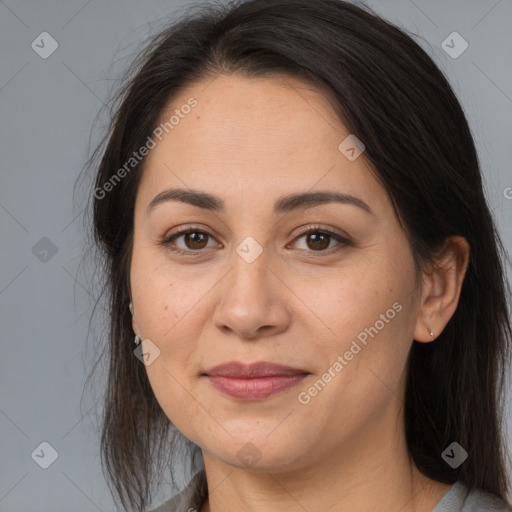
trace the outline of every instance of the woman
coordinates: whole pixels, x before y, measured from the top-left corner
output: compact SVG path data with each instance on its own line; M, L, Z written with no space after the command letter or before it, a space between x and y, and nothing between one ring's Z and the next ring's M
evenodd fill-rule
M465 116L445 77L421 48L401 30L361 8L339 0L253 0L226 8L205 5L158 35L139 58L119 100L97 173L92 199L95 237L105 256L105 277L110 299L109 374L102 435L102 461L124 507L143 511L151 501L151 487L171 461L179 466L178 447L189 447L184 463L199 449L204 463L185 490L156 509L164 511L300 510L425 511L512 510L505 500L509 489L502 424L504 377L511 350L501 246L484 194L476 151Z

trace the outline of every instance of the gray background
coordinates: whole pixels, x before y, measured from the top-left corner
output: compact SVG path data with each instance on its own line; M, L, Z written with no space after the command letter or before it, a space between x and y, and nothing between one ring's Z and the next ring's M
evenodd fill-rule
M100 469L97 435L93 420L101 407L101 390L81 403L85 380L95 355L87 331L92 302L90 284L81 279L78 266L85 242L80 214L85 204L80 197L73 202L73 185L90 152L89 139L95 118L103 104L119 84L121 73L145 37L161 28L165 17L188 3L168 0L135 1L61 0L0 0L0 236L0 337L2 345L0 400L1 457L0 468L0 512L113 511L114 507ZM430 0L374 0L367 3L386 18L418 35L417 39L447 74L467 112L481 158L487 196L509 253L512 245L512 179L511 168L512 94L511 49L512 3L508 0ZM455 30L470 44L467 50L456 59L447 54L440 43ZM44 60L30 45L43 32L47 32L59 43L56 51ZM58 457L48 469L42 469L31 455L45 441L58 452ZM93 143L100 134L105 119L101 117L92 134ZM511 401L507 410L508 438L512 441ZM173 488L163 488L161 500Z

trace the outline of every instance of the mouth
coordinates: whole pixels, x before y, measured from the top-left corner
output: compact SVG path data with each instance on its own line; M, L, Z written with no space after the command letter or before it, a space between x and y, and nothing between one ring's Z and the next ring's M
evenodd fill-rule
M295 386L311 373L305 370L263 361L247 365L239 362L232 362L219 365L212 368L203 374L215 389L229 396L242 400L259 400L264 399Z

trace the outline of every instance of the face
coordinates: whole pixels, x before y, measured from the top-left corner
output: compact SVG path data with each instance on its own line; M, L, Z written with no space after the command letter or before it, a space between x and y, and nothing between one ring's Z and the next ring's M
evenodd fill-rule
M209 456L238 467L248 465L244 455L253 455L260 470L298 468L354 445L364 437L392 435L403 389L406 359L411 345L419 307L412 253L385 191L372 174L362 155L350 150L349 133L320 92L290 77L254 78L221 75L210 83L196 83L173 100L168 112L186 105L192 96L197 102L162 138L148 154L136 200L133 253L130 276L134 309L133 328L147 347L157 347L159 354L145 369L158 402L173 424ZM211 377L211 368L232 361L248 364L265 361L300 370L301 374L247 379ZM213 195L218 207L211 199L200 205L160 195L173 188ZM293 196L322 192L341 195L342 201L289 199Z

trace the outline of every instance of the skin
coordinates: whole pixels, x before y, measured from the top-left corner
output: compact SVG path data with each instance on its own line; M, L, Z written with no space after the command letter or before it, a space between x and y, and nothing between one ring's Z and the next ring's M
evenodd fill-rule
M350 162L337 148L349 133L320 91L289 77L246 78L235 74L192 85L169 103L169 110L182 106L192 95L199 104L149 152L136 200L131 280L134 332L156 345L161 354L145 368L155 396L171 423L202 449L210 496L201 511L375 511L430 511L450 487L423 476L408 457L404 434L403 411L406 359L413 341L432 342L444 328L456 309L470 249L464 238L447 238L446 249L436 266L417 276L411 250L395 216L385 189L376 180L363 156ZM219 393L201 373L215 365L232 360L248 362L267 360L303 369L311 373L300 385L259 401L241 401ZM371 326L397 302L403 307L308 404L299 403L297 394L310 388L365 329ZM287 194L326 189L353 195L369 204L372 214L351 204L330 203L277 215L272 212L275 200ZM213 212L178 201L163 202L147 213L148 203L164 189L179 188L202 190L225 200L225 212ZM176 229L192 225L210 235L199 241L182 236L174 240L175 247L201 254L189 257L176 254L160 243ZM346 237L352 242L345 246L332 237L324 245L298 232L298 228L317 225ZM235 251L247 236L253 237L264 251L250 264ZM250 467L236 455L250 441L260 459Z

